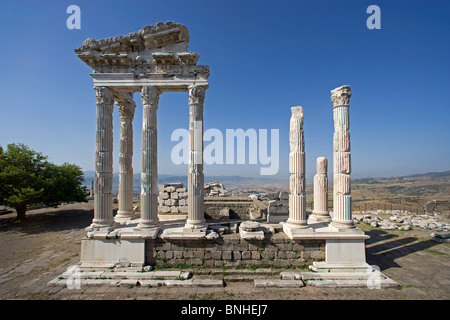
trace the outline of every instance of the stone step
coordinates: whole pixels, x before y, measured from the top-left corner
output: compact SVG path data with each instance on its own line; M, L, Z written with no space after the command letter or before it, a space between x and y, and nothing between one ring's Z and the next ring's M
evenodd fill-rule
M378 288L395 287L399 284L388 278L377 281L363 280L354 279L352 280L348 279L346 280L338 279L316 280L308 280L307 285L319 287L365 287L371 289Z
M350 272L332 272L328 273L322 272L302 272L302 279L305 280L324 280L328 279L351 280L363 280L367 279L371 277L372 273ZM380 276L384 278L383 274Z
M321 262L314 262L312 266L311 264L309 267L312 271L323 273L328 273L332 272L334 273L343 272L345 273L350 272L365 273L369 271L367 270L372 270L372 266L366 263L360 264L362 265L351 264L345 265L347 264L336 264Z
M143 279L90 279L60 279L59 277L54 279L47 284L49 286L64 286L73 287L78 285L79 287L86 286L144 286L155 287L164 286L173 287L177 286L182 287L223 287L224 283L222 279L199 279L177 280Z
M158 270L154 271L145 272L133 271L120 271L116 272L110 271L98 271L88 272L86 271L80 272L78 276L82 279L149 279L147 280L154 279L170 280L181 279L188 279L192 277L192 273L184 271L175 271ZM70 277L74 277L74 272L66 272L62 274L61 273L60 278L66 279Z
M254 286L257 287L279 287L283 288L302 287L304 286L304 283L300 280L293 280L273 279L255 279L254 282Z

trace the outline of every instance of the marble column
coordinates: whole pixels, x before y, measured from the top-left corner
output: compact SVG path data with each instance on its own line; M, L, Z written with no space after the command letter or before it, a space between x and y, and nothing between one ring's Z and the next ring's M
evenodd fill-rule
M318 222L331 222L331 217L328 210L328 189L327 166L327 159L324 157L318 157L316 161L317 172L314 178L313 184L314 192L314 209L310 219L314 220Z
M141 170L141 205L140 203L141 217L138 225L138 229L153 229L159 226L159 221L157 213L158 207L158 190L157 179L158 175L157 162L157 111L160 93L155 86L144 86L141 91L141 95L143 107L142 147Z
M95 87L96 93L96 108L97 106L96 119L97 128L96 137L95 169L94 192L94 217L91 227L96 228L110 228L113 224L113 196L112 192L113 174L113 112L114 98L113 91L106 87Z
M355 228L352 217L351 186L351 178L350 180L351 166L350 138L349 129L349 100L351 96L351 90L349 86L341 86L331 91L331 99L333 106L334 128L335 128L333 140L333 213L331 225L339 229L346 229Z
M134 218L135 213L133 209L133 169L132 165L133 153L133 127L132 123L134 116L136 104L128 102L119 102L117 103L120 116L120 134L119 157L119 181L118 204L118 211L115 217L116 222L123 222L132 218Z
M189 89L189 152L188 175L188 217L186 223L186 228L198 229L206 226L204 215L204 185L203 162L203 107L205 95L205 88L201 86L194 86Z
M291 108L292 115L290 121L290 131L289 135L290 145L289 161L290 181L289 208L289 217L287 221L287 226L293 229L298 229L307 228L306 205L305 182L305 157L303 123L303 108L299 106Z

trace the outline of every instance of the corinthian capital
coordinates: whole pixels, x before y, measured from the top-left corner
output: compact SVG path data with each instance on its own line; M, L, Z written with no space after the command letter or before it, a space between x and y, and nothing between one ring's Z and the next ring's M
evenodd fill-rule
M345 85L332 90L331 91L331 100L334 106L335 107L341 105L347 105L349 104L349 100L351 96L351 90L350 86L346 85Z
M95 87L96 93L96 100L97 104L104 104L102 103L109 104L113 104L114 102L114 91L106 87Z
M204 103L205 93L206 89L202 86L194 86L189 89L189 104L202 104Z
M120 116L121 120L123 118L128 118L132 120L133 120L136 106L133 104L121 102L120 104L118 101L117 106L118 104L118 109Z
M141 92L142 105L154 105L158 106L159 96L159 90L154 86L143 86Z

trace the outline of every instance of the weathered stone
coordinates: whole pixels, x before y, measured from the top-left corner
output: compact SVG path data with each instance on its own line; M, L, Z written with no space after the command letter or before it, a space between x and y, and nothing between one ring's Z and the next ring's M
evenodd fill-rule
M260 223L253 221L245 221L240 224L239 228L246 231L256 231L260 229Z
M165 192L160 192L159 194L159 198L165 200L170 198L170 197L169 193Z
M171 208L167 206L161 206L157 209L161 212L164 213L169 213L171 210Z

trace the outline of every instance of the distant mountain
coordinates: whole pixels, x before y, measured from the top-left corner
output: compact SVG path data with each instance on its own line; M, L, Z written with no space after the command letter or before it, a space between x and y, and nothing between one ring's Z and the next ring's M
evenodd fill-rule
M216 181L225 185L225 188L233 186L255 185L278 184L284 184L288 183L288 181L280 179L264 177L246 177L234 175L235 176L213 176L205 175L205 183L208 183ZM183 176L164 174L158 174L158 184L163 184L167 183L180 182L187 186L188 179L187 176ZM90 189L91 182L95 176L95 171L85 171L84 174L85 180L84 184ZM140 173L135 173L133 176L133 182L135 193L140 189ZM118 189L119 173L113 173L113 192L117 193Z
M391 182L389 183L398 182L408 182L431 181L429 182L438 181L450 181L450 171L446 171L442 172L432 172L421 174L414 174L405 176L391 177L362 178L358 179L352 179L353 183L373 184Z

